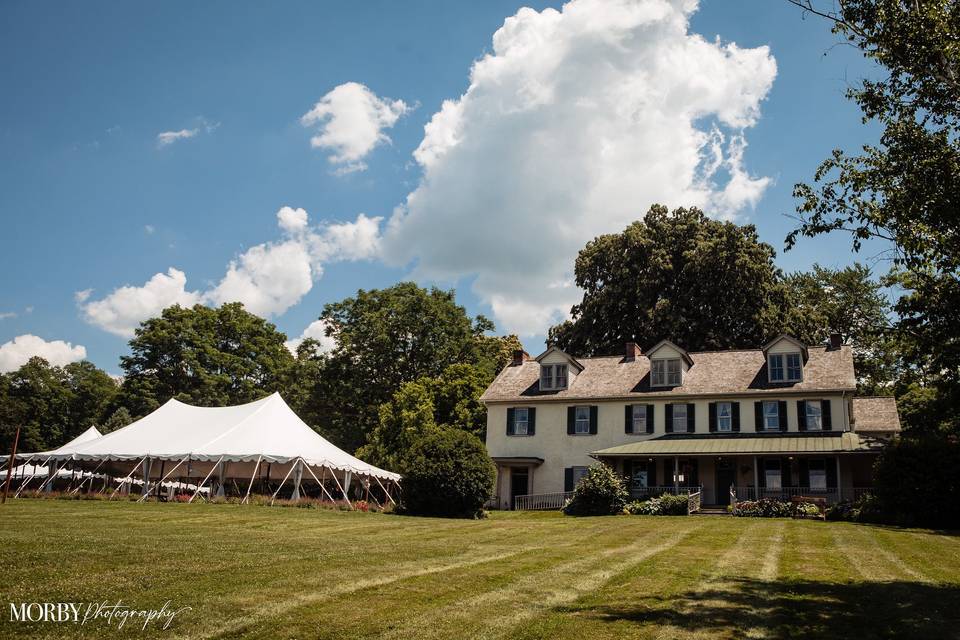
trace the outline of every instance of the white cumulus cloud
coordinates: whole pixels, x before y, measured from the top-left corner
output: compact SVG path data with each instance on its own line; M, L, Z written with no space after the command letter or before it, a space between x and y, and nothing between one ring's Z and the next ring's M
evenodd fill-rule
M195 137L200 132L199 128L195 128L193 129L183 129L176 131L170 131L162 132L157 135L157 146L161 148L172 144L177 141Z
M250 312L266 317L280 315L297 303L312 289L314 282L322 276L324 265L332 262L367 259L375 256L379 239L378 232L382 218L370 218L361 213L354 222L331 223L311 226L306 210L283 207L277 213L277 221L283 237L278 241L262 243L248 249L229 262L224 276L216 285L205 291L187 290L185 273L171 266L166 273L157 273L142 286L122 286L100 300L91 300L92 291L88 289L76 293L75 297L84 318L92 324L117 335L130 338L139 324L171 305L191 306L198 303L218 305L236 301L242 302Z
M362 161L378 144L391 142L389 138L383 131L394 126L398 119L409 111L410 107L403 101L379 97L363 84L352 82L347 82L336 87L320 99L313 108L301 117L301 123L307 127L317 127L320 131L310 139L312 147L329 151L328 161L337 167L334 173L343 174L366 169L366 164Z
M191 306L201 301L202 297L200 293L186 290L186 273L172 267L165 273L157 273L142 286L121 286L101 300L88 301L92 293L89 289L77 292L75 296L83 316L86 321L111 333L124 337L132 337L137 326L145 319L159 315L164 308L176 304L183 306Z
M581 293L570 284L576 251L598 234L616 232L643 215L652 203L701 206L710 215L729 219L758 202L770 180L752 175L744 168L745 131L755 123L776 75L776 63L767 47L745 48L689 33L689 17L697 7L696 0L571 0L560 11L521 9L494 34L492 51L472 64L468 90L456 100L446 100L425 128L424 138L413 155L424 171L419 185L393 214L380 241L381 256L391 265L415 265L415 277L445 280L472 277L474 291L491 306L501 329L535 335L566 315Z
M25 334L16 337L12 340L0 345L0 373L14 371L27 362L31 357L38 356L44 358L52 365L61 366L84 359L86 355L86 348L81 345L76 345L60 340L47 341L35 335Z
M299 337L288 340L285 344L288 349L292 354L296 355L297 349L305 339L310 338L319 341L319 350L322 352L328 352L332 350L336 347L336 339L325 334L327 323L322 320L316 320L306 327Z

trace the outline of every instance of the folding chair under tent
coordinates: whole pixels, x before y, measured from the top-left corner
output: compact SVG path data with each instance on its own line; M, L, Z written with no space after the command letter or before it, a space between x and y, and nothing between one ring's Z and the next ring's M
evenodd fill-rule
M117 479L117 488L143 483L141 494L145 498L162 486L186 480L194 491L190 500L202 493L221 496L232 489L247 502L254 486L274 488L273 497L299 499L307 492L323 500L350 502L351 489L362 498L371 497L391 501L402 476L366 463L340 449L315 432L293 412L277 392L258 401L231 407L196 407L172 399L150 414L117 431L35 456L35 461L62 469L98 470Z

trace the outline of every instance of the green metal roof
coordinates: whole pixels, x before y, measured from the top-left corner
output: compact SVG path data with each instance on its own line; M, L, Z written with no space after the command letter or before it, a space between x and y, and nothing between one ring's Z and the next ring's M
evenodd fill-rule
M862 437L850 431L841 434L826 436L786 436L746 437L739 435L725 435L709 437L677 437L667 436L630 443L593 452L592 457L603 457L659 455L724 455L747 454L784 454L865 452L876 451L882 446L882 442Z

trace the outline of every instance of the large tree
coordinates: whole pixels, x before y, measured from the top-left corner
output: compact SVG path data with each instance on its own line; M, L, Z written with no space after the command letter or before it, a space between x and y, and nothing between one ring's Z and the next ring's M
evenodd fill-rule
M779 308L783 293L773 247L759 241L755 227L710 219L697 208L671 210L655 204L641 221L634 222L621 233L604 235L590 241L577 257L574 269L576 284L584 290L583 300L572 308L572 319L550 329L549 340L560 348L579 355L601 355L621 352L624 342L633 341L647 347L666 337L691 350L757 346L780 326Z
M34 357L15 371L0 375L0 451L10 451L17 425L21 427L19 450L26 452L47 450L61 445L103 420L117 391L116 382L107 374L87 361L69 364L65 367L53 366L40 357Z
M494 329L493 323L481 315L472 319L456 301L454 292L434 288L427 290L407 281L385 289L364 291L342 301L326 305L320 317L326 324L328 335L336 340L336 347L322 358L318 379L313 385L304 409L329 437L343 448L354 450L365 442L368 434L379 422L379 408L405 383L439 376L448 366L458 363L472 364L492 374L504 365L503 344L514 344L515 338L491 338L486 334Z
M960 398L960 336L955 319L960 303L960 152L960 4L954 0L845 0L838 5L814 0L788 0L831 21L833 31L878 65L880 73L853 85L847 95L860 106L864 120L880 128L880 139L854 155L838 149L815 171L815 185L796 185L800 226L786 238L789 248L801 237L839 231L850 232L854 250L859 250L866 239L876 238L889 242L894 269L889 280L907 291L893 306L900 319L895 326L907 363L923 377L919 384L936 388L936 405L956 406Z
M897 373L898 355L897 342L890 330L890 303L881 282L874 278L869 267L856 263L841 269L830 269L816 263L810 271L793 273L786 277L784 282L787 294L784 311L786 331L807 344L822 344L833 333L838 333L843 341L852 345L859 388L864 393L892 393Z
M253 401L271 392L281 390L295 360L284 344L287 337L271 323L244 310L242 303L229 303L216 308L199 305L189 308L174 306L165 309L159 317L150 319L141 324L130 343L130 355L121 357L121 367L125 373L121 401L135 417L149 413L171 398L202 406L223 406Z

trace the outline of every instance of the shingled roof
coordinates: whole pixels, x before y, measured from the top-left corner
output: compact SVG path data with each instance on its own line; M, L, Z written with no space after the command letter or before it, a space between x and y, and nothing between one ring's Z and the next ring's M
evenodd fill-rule
M567 389L556 391L540 391L539 386L539 365L535 360L505 367L481 397L483 402L505 402L537 399L546 400L649 398L669 398L693 395L766 394L781 394L785 392L852 391L856 388L852 352L848 345L836 349L809 347L809 359L804 366L803 381L791 383L769 383L766 360L761 349L702 352L690 352L693 364L684 375L683 385L671 388L653 388L650 384L650 360L644 355L629 360L621 356L577 358L584 368L572 381Z
M895 397L862 397L852 399L852 419L854 429L859 432L875 432L892 433L901 431L901 427Z

